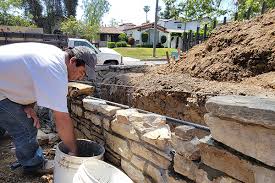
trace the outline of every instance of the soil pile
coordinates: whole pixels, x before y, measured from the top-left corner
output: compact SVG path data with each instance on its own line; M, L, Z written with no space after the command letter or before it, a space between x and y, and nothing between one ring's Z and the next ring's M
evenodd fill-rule
M263 15L259 16L247 21L239 22L232 22L217 29L206 42L195 47L190 50L183 60L175 64L170 65L167 69L161 68L161 70L167 74L174 72L188 72L194 77L200 77L208 80L227 81L240 81L244 78L255 76L275 70L275 9Z

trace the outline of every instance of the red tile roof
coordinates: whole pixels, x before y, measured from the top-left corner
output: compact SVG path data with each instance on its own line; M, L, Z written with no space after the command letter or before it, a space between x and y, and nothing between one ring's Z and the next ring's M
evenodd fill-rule
M100 33L111 34L120 34L124 32L115 27L100 27Z

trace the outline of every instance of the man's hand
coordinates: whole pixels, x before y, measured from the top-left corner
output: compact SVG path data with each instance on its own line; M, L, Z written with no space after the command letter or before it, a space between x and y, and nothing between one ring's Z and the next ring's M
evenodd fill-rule
M26 105L28 106L24 106L24 111L27 115L28 118L32 118L33 120L33 124L34 122L33 126L37 128L37 129L41 127L40 124L40 122L32 106L30 105Z

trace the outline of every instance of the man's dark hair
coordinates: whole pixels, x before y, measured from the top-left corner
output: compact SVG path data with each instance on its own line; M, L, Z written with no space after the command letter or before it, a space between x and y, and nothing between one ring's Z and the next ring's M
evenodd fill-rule
M69 57L69 59L70 59L75 56L72 50L73 48L70 47L64 50L66 51L64 52L68 53ZM76 58L76 67L83 66L85 66L85 62L83 60L79 59Z

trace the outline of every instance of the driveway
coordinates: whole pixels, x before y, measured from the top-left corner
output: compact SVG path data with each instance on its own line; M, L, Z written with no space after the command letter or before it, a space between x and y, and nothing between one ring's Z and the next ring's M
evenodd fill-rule
M123 57L123 61L124 65L154 65L165 64L168 62L166 61L159 60L151 61L141 61L138 59L133 58L129 57Z

